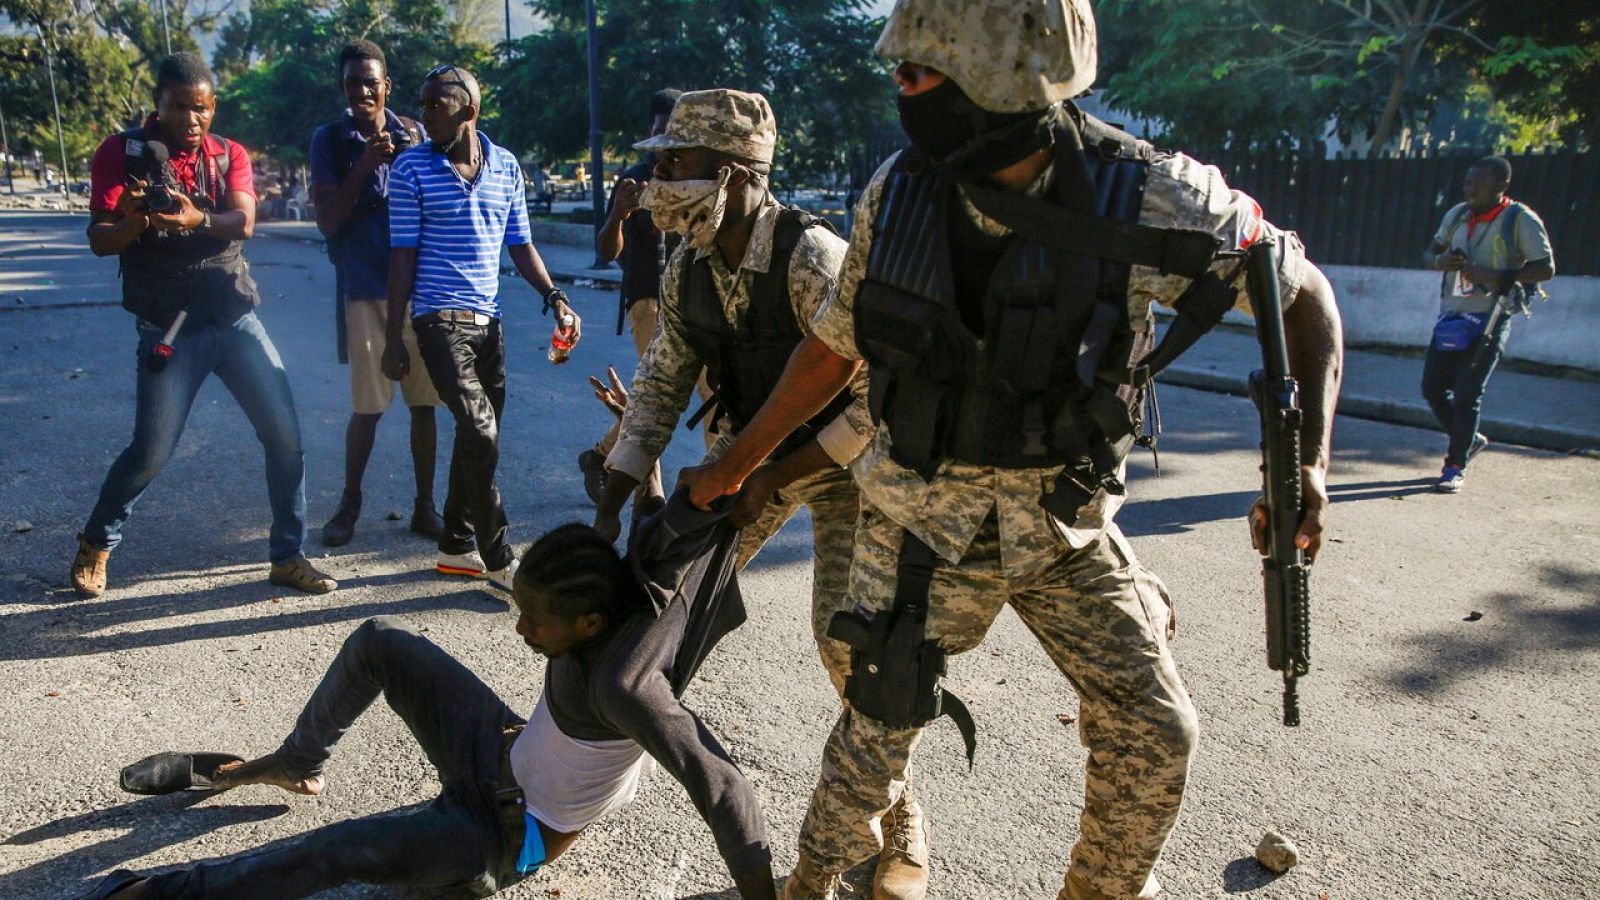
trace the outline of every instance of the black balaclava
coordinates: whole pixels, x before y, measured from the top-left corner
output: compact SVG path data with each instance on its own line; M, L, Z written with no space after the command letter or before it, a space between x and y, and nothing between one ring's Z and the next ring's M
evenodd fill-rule
M948 79L937 87L915 95L898 95L897 102L900 122L912 145L935 166L947 168L958 177L982 177L1016 163L1053 143L1052 127L1055 122L1057 107L1014 113L998 113L985 110L972 101L953 80Z

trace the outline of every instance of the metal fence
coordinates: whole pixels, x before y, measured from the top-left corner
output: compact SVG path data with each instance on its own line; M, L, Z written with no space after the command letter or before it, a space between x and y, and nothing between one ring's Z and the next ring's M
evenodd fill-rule
M1269 221L1300 233L1314 262L1333 264L1415 268L1446 212L1461 200L1464 171L1482 153L1448 157L1298 158L1226 150L1198 157L1219 167L1232 185L1258 199ZM1568 275L1600 275L1600 153L1559 153L1507 156L1514 169L1510 195L1535 210L1545 222L1553 244L1558 272Z

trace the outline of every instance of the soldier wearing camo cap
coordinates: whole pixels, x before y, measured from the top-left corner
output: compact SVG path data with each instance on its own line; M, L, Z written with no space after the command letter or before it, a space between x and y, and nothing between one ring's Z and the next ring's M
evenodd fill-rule
M1321 544L1330 431L1342 349L1331 288L1293 235L1265 223L1254 200L1227 187L1217 170L1180 154L1163 153L1079 111L1070 101L1094 80L1096 54L1093 15L1084 0L899 0L876 49L896 62L899 114L911 145L882 164L860 200L840 281L765 407L716 462L684 474L699 505L738 489L754 461L869 363L876 437L851 467L864 498L841 628L855 647L845 706L830 736L784 898L833 897L842 873L878 850L880 817L894 802L921 730L942 710L961 723L950 694L925 690L950 655L974 648L1008 602L1079 693L1079 740L1089 751L1079 832L1060 899L1151 898L1160 891L1153 870L1178 814L1197 734L1196 716L1168 646L1174 620L1169 595L1111 520L1124 499L1125 454L1138 437L1149 376L1232 306L1248 309L1235 262L1216 251L1275 240L1294 372L1303 388L1306 518L1296 539L1312 555ZM1181 340L1153 349L1152 302L1175 306ZM897 682L918 685L909 703L887 688ZM1259 538L1264 512L1251 509L1252 538Z
M627 391L595 385L623 413L618 440L606 459L608 473L594 524L613 537L620 531L619 512L629 493L650 474L687 407L702 366L715 393L710 413L702 408L698 417L721 434L706 458L714 459L760 407L836 282L846 244L825 222L779 202L768 188L777 131L771 108L761 94L721 89L686 93L680 96L663 133L635 145L658 156L654 176L639 199L658 227L685 236L662 275L659 324ZM813 625L824 667L841 691L848 648L824 636L829 616L843 605L860 497L846 467L868 442L873 429L866 403L865 373L838 383L815 413L795 423L753 471L731 517L744 528L737 563L742 568L803 505L811 511L814 544ZM890 898L922 896L927 861L919 808L907 790L901 792L889 820L877 878Z

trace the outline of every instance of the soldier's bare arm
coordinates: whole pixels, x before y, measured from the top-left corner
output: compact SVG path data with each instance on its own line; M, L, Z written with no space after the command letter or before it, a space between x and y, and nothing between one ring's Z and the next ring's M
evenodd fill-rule
M683 470L679 481L689 487L691 503L704 510L718 497L737 492L755 467L773 451L785 437L823 409L851 381L862 362L838 355L813 334L804 338L792 354L778 383L761 409L750 421L724 455L712 464Z
M1331 285L1320 270L1305 262L1303 281L1294 303L1284 310L1284 325L1291 372L1300 384L1302 413L1302 488L1306 512L1297 536L1297 543L1313 561L1322 541L1325 514L1329 503L1326 488L1326 473L1329 464L1332 426L1342 374L1342 328ZM1252 541L1258 550L1265 547L1265 510L1259 503L1251 510Z

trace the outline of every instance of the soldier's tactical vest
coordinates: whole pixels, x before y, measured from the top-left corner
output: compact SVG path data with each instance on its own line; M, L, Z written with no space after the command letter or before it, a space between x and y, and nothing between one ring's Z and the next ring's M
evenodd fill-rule
M1048 197L1030 203L1079 212L1082 225L1068 241L1015 230L986 256L968 251L974 229L948 174L925 168L913 150L904 152L890 170L873 230L873 244L855 308L857 345L870 365L872 415L890 429L895 460L930 480L943 459L1004 468L1067 467L1041 501L1068 524L1097 488L1123 493L1117 472L1141 428L1143 398L1152 374L1153 321L1131 322L1127 294L1131 262L1147 263L1140 253L1101 250L1138 231L1153 246L1210 241L1210 250L1182 267L1192 277L1205 270L1217 248L1210 235L1137 226L1148 166L1158 157L1153 147L1073 109L1056 127L1054 179ZM1235 295L1211 275L1193 283L1208 288L1205 305L1214 325ZM964 225L968 231L953 248L952 229ZM1171 360L1164 341L1161 366Z
M123 308L163 328L187 307L193 320L224 323L234 321L259 303L259 296L243 256L242 243L195 232L167 233L148 231L120 254L120 271L123 283ZM217 212L227 209L225 179L229 166L229 141L218 136L223 151L219 156L208 153L208 140L196 172L197 195L190 198L201 211ZM123 131L126 174L155 184L162 180L156 165L146 152L147 131L142 127Z
M680 285L680 301L689 345L706 365L708 383L715 392L716 413L712 413L707 423L719 414L728 416L736 432L755 416L776 385L790 357L806 333L796 319L789 290L790 259L806 230L813 227L833 228L827 221L787 206L778 213L769 271L752 275L748 307L738 328L727 321L708 258L687 261ZM781 444L772 456L778 457L799 447L847 407L852 397L847 389Z

